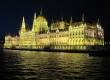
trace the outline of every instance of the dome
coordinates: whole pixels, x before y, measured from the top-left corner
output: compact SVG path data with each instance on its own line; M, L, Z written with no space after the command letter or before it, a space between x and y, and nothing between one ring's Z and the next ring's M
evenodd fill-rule
M47 22L46 18L42 15L39 15L36 20L36 21L41 22Z

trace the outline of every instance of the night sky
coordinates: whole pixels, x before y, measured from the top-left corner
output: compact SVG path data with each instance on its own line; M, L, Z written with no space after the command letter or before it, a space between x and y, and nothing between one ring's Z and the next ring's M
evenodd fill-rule
M31 28L32 26L33 18L35 11L37 15L37 17L40 13L41 5L42 7L43 15L45 16L50 26L51 21L52 19L52 15L54 20L58 20L61 19L61 15L63 15L64 20L70 21L69 20L71 15L73 19L73 22L81 21L82 15L84 12L85 20L86 22L91 23L98 20L98 17L101 24L104 29L105 33L105 36L110 36L109 30L110 32L110 25L109 27L110 21L110 10L109 6L110 4L109 0L76 0L43 0L0 0L0 38L4 38L4 36L10 32L10 33L14 35L14 34L18 34L19 30L21 26L23 15L25 18L26 26L30 27Z

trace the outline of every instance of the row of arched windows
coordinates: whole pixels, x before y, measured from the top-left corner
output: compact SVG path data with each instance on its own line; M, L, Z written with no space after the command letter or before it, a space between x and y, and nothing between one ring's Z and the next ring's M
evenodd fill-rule
M82 31L74 31L69 34L71 35L83 35L84 33L83 29Z

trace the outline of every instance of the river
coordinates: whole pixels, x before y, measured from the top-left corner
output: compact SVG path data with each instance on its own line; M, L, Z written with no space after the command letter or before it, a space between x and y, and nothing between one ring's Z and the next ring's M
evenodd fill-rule
M35 51L23 51L11 50L7 50L1 53L0 54L0 80L101 80L110 79L109 74L110 76L110 57L93 57L88 55L88 53L75 53L57 52L42 52L44 51L39 52Z

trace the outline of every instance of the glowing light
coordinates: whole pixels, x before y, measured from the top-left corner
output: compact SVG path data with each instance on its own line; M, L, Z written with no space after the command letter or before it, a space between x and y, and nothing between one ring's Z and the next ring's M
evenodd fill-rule
M86 49L88 45L95 46L96 44L99 45L103 45L104 43L104 36L102 36L102 33L104 33L103 29L101 29L101 26L97 24L97 25L93 26L89 25L91 24L86 24L86 21L85 23L79 22L72 23L72 19L69 24L69 22L62 21L58 21L51 23L50 30L48 27L48 23L45 17L40 14L36 19L36 14L34 14L34 18L32 26L32 30L28 30L26 29L24 17L23 18L21 29L19 31L19 36L11 37L13 36L9 36L11 35L5 36L5 42L4 47L6 48L10 48L14 46L14 47L18 48L39 49L43 49L45 46L52 45L50 48L55 49L69 49L80 50L84 50ZM96 30L96 26L97 26L98 30L97 32Z

